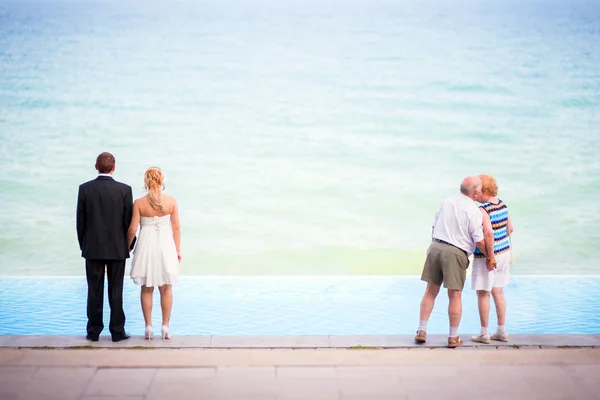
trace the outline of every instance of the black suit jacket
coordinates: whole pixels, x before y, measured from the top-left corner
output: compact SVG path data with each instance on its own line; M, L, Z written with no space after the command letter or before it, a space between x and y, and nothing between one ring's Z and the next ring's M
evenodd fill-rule
M82 256L87 259L112 260L117 260L129 258L129 252L127 244L127 231L132 218L133 202L132 190L130 186L116 181L110 176L99 176L95 179L80 185L79 189L77 207L77 234Z

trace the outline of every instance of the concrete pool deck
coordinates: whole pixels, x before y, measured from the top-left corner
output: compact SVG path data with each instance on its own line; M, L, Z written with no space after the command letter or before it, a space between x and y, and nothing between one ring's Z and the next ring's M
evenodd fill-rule
M158 334L152 341L145 340L143 336L133 336L128 340L116 343L112 342L109 335L103 335L97 343L86 340L84 336L54 336L48 335L38 336L30 335L16 336L0 335L0 348L78 348L82 347L101 348L136 348L140 347L159 348L243 349L253 349L265 348L274 349L314 349L368 347L385 349L398 348L434 348L445 347L447 343L447 335L435 334L430 334L425 345L414 344L414 335L320 336L175 336L169 340L163 341ZM600 347L600 335L510 335L508 343L494 341L490 344L481 344L470 341L472 334L460 334L465 344L460 348L481 348L492 347L505 348L528 347Z

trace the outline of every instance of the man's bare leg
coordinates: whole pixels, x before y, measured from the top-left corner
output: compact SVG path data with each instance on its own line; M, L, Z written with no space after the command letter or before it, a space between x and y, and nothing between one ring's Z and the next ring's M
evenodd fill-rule
M434 306L436 298L440 290L440 286L431 283L427 283L427 286L420 305L420 321L415 340L418 343L425 343L426 337L427 323Z
M428 321L429 318L434 306L436 298L440 290L440 286L431 283L427 283L427 286L420 305L420 321Z
M461 290L448 289L448 293L449 301L448 311L450 326L450 337L458 336L458 333L457 333L461 318L462 314L462 302L461 298L462 292Z

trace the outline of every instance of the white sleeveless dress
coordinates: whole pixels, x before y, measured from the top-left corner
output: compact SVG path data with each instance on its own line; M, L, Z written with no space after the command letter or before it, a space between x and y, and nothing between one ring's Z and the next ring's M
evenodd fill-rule
M179 264L169 214L161 217L141 217L140 223L141 227L135 247L131 267L130 276L137 285L154 286L161 286L165 284L172 284L178 282L179 270Z

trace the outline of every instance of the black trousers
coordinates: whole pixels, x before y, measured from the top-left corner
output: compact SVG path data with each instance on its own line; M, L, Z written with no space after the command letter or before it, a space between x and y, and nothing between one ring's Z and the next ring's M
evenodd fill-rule
M99 336L104 327L103 320L103 304L105 272L105 266L108 280L108 294L110 309L111 308L109 329L112 336L117 337L125 334L125 315L123 309L123 285L126 260L98 260L86 259L86 275L88 287L87 310L88 321L87 326L87 335L94 337Z

